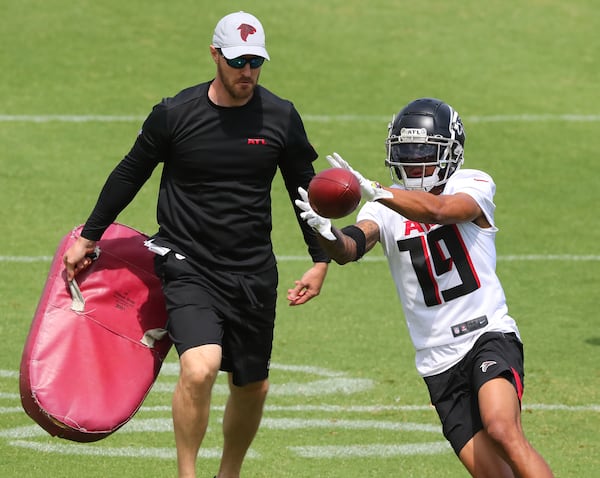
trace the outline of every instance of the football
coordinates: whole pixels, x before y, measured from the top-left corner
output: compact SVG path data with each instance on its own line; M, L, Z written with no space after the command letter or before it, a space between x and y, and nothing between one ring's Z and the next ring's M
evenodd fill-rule
M360 184L356 178L350 171L340 168L331 168L319 172L313 178L309 184L308 191L309 202L314 211L318 214L323 217L335 219L347 216L355 210L360 202L361 196Z

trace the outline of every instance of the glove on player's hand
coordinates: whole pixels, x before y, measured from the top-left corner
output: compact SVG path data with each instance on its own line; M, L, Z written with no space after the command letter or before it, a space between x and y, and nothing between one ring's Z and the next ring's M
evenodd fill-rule
M303 211L300 216L309 226L327 240L335 242L336 238L332 231L332 225L330 220L318 215L312 208L309 202L307 191L300 187L298 189L301 199L295 200L295 204Z
M352 168L339 154L334 152L333 156L329 155L325 157L332 167L345 169L351 172L357 179L360 185L362 198L368 201L376 201L380 199L392 198L393 194L389 191L383 189L379 183L368 180L360 173Z

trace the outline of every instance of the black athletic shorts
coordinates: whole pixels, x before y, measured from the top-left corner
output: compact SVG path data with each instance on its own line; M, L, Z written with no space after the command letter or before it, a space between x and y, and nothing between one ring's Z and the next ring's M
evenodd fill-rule
M521 400L524 385L523 350L522 344L514 333L487 332L483 334L464 358L457 364L446 371L436 375L424 378L429 390L431 401L435 407L442 423L444 436L449 441L457 455L470 439L479 431L483 429L478 400L478 392L484 383L498 377L504 377L512 383L517 392L519 400Z
M180 357L189 348L209 344L222 345L222 357L221 370L233 373L233 384L240 386L267 378L272 348L278 281L278 274L275 266L260 273L248 275L219 271L194 263L187 259L179 259L177 254L170 252L164 256L156 255L155 260L155 270L162 282L168 315L167 329Z

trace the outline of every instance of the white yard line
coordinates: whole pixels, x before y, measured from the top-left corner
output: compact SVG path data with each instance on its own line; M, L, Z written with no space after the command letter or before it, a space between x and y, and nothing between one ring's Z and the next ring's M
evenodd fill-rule
M515 262L522 261L544 261L591 262L600 261L600 255L592 254L516 254L514 255L498 255L497 261ZM35 256L4 255L0 257L0 263L16 262L22 263L50 262L54 257L45 255ZM282 255L277 257L277 262L286 262L309 261L309 255ZM373 255L364 257L360 262L382 262L386 260L384 256Z
M92 123L96 122L107 123L132 122L143 122L146 117L139 115L94 115L90 114L84 115L63 114L51 115L18 115L0 114L0 122L47 123L51 122L68 123ZM527 114L483 115L464 116L463 121L473 123L506 122L600 122L600 114L531 114ZM392 120L392 115L358 115L354 114L326 115L304 114L303 119L308 122L355 122L388 121Z

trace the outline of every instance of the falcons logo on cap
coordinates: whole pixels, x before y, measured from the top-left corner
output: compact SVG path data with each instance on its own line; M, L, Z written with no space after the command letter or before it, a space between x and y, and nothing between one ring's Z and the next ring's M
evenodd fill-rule
M240 35L243 41L247 41L248 34L249 35L253 34L257 31L256 28L250 25L243 23L236 29L240 30Z

